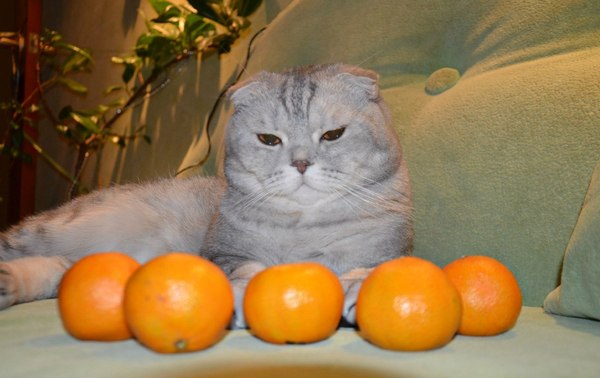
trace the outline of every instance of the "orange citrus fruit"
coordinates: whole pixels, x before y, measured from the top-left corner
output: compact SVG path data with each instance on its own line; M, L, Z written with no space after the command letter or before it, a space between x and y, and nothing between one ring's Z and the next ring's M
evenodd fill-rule
M418 351L438 348L448 343L455 335L460 322L462 309L460 295L441 268L426 260L415 257L401 257L381 264L374 269L364 281L358 295L356 307L357 323L360 335L368 341L378 346L386 349L408 351Z
M252 333L259 338L265 341L276 344L293 343L310 343L325 339L335 332L340 321L344 302L344 292L340 281L333 272L321 264L312 262L301 262L272 266L260 272L249 281L245 293L243 305L245 318Z
M123 300L126 282L135 270L139 267L139 263L127 255L117 252L106 252L89 255L77 261L64 275L59 285L58 294L58 306L60 315L64 328L74 337L82 340L111 341L124 340L132 337L125 319L123 308Z
M153 259L142 266L132 275L125 289L124 310L128 324L135 338L142 344L154 351L161 353L174 353L194 351L204 349L218 342L224 335L233 313L233 292L227 276L217 265L199 256L178 252L173 252Z
M489 336L502 333L512 328L515 324L520 313L522 304L522 295L518 282L510 270L500 262L492 257L482 256L467 256L456 260L447 265L444 270L459 292L463 303L463 314L458 333L471 336Z

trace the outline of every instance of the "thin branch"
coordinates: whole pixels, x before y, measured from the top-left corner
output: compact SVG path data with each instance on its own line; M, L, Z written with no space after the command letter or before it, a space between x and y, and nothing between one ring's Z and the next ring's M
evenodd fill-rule
M48 154L45 151L31 136L26 133L23 133L24 137L32 146L41 157L49 164L61 175L65 178L75 186L79 186L80 182L73 176L61 165Z
M210 132L210 127L217 109L219 105L229 89L238 82L241 77L246 70L251 54L252 48L256 38L268 28L265 26L256 32L250 41L246 52L246 56L241 68L233 81L227 84L220 93L213 105L205 124L204 128L208 143L207 150L204 155L199 161L176 172L175 177L191 169L202 166L209 158L212 150L212 146Z

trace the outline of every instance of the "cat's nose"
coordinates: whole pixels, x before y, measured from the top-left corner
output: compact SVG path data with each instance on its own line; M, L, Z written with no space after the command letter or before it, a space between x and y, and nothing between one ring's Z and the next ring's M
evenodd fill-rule
M296 160L291 163L291 166L295 167L301 174L304 174L308 167L308 166L312 165L312 163L306 160Z

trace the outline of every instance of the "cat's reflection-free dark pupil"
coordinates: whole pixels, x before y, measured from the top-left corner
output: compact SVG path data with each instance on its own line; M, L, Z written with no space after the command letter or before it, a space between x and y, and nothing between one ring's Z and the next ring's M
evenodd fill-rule
M274 146L279 144L281 143L281 139L274 135L270 134L258 134L258 138L262 143L270 146Z
M341 137L345 130L345 128L339 128L337 129L328 131L322 135L322 139L328 141L332 141L337 139Z

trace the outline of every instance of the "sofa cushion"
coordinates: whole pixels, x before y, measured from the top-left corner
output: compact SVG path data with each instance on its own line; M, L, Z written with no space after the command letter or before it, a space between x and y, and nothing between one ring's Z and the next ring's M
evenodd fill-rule
M305 0L293 2L273 21L257 42L247 70L249 74L262 70L282 70L296 65L343 62L373 69L381 74L382 93L391 107L396 128L401 137L412 178L415 210L415 254L443 265L464 254L486 254L498 258L514 272L523 290L525 304L541 306L547 293L557 286L564 250L575 224L593 167L600 158L600 114L598 107L600 72L600 2L592 0L562 2L501 0L493 1L414 1L380 0L375 7L369 1L343 1ZM220 127L227 121L222 117Z
M600 74L590 74L600 52L598 48L596 57L587 52L571 53L503 67L482 74L463 76L454 87L436 96L431 96L423 91L423 79L414 84L390 88L383 92L392 109L407 157L413 183L415 239L415 254L431 260L442 266L463 255L484 254L496 257L514 272L524 292L524 304L540 305L547 294L556 284L564 250L575 223L593 166L600 157L600 117L582 117L581 113L590 114L594 89L592 80L600 81ZM573 82L559 91L553 89L556 77ZM523 95L534 88L545 96ZM554 77L545 72L546 67L555 71ZM588 102L577 103L581 94Z
M594 172L591 183L580 213L577 223L566 250L562 270L561 285L551 292L547 297L544 303L544 308L549 312L568 316L587 317L600 320L600 161Z

